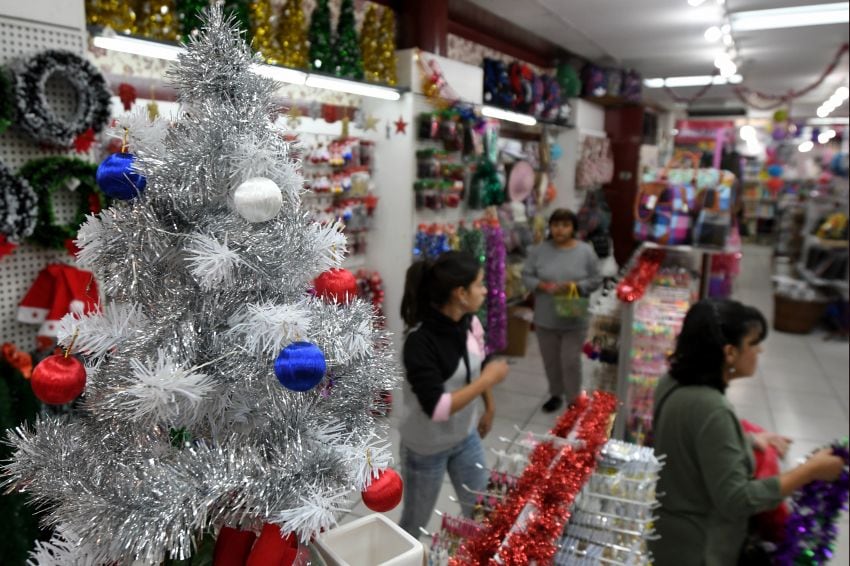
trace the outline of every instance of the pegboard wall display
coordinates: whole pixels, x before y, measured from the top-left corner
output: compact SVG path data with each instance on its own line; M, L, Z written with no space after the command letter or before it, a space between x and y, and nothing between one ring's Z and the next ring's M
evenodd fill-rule
M11 254L0 258L0 342L12 342L25 351L35 348L35 339L38 325L23 324L16 321L18 304L41 270L51 262L73 263L73 258L63 250L48 250L33 244L24 243ZM0 64L7 68L16 60L47 49L62 49L84 55L86 50L86 31L66 27L52 26L0 16ZM17 172L19 168L32 159L58 155L66 155L94 161L94 153L80 155L71 151L44 148L13 127L0 135L0 159L10 170ZM61 80L48 80L45 88L47 100L59 116L71 116L75 111L77 104L76 96L72 89ZM74 194L66 191L59 191L54 195L53 203L58 223L66 222L73 216L76 205Z

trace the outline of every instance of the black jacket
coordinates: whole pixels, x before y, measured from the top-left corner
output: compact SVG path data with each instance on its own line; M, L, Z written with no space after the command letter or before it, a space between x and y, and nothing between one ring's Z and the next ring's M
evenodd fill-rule
M465 365L467 373L465 380L470 381L469 357L467 350L467 340L471 325L472 315L466 315L458 321L454 321L435 309L430 309L421 324L416 327L407 335L403 350L403 361L406 372L406 377L424 412L430 417L444 392L444 382L454 374L461 359Z

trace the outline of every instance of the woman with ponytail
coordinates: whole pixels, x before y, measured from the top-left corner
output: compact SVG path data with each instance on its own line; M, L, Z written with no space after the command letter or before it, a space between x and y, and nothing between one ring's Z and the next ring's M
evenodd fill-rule
M480 263L474 256L462 252L448 252L433 261L419 261L407 270L401 314L406 326L403 356L406 378L403 386L405 411L400 429L402 470L405 489L400 526L414 537L419 537L433 512L447 470L465 516L471 516L476 497L461 486L482 492L486 487L485 458L480 439L490 431L494 412L491 388L507 376L508 368L506 361L485 359L480 323L474 315L484 302L487 292Z
M670 361L669 375L662 378L656 388L653 425L655 453L666 457L657 488L662 494L656 527L661 539L649 542L655 566L729 566L760 563L746 546L749 519L758 513L776 508L785 497L814 480L833 481L843 470L843 460L827 449L817 453L800 466L774 477L754 479L755 466L753 448L763 450L770 444L783 456L790 440L770 432L747 437L724 392L732 380L750 377L755 374L762 343L767 333L767 321L757 309L729 300L703 300L693 305L687 314Z

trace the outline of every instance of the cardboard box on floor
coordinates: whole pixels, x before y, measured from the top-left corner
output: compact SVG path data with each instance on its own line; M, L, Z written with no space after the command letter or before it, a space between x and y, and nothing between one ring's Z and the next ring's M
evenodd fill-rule
M527 307L516 306L508 308L507 340L508 344L502 354L515 357L521 357L525 356L533 311Z

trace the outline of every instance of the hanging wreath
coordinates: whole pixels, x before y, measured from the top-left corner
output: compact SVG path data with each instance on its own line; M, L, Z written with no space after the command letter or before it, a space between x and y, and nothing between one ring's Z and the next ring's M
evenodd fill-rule
M64 148L70 147L78 136L91 128L95 133L101 131L108 122L110 115L110 94L103 76L92 64L72 52L60 50L48 50L37 54L23 62L15 76L15 96L19 126L38 142ZM74 88L77 102L76 112L70 119L64 120L55 113L46 99L45 88L47 82L53 75L60 75Z
M3 133L13 122L15 113L13 101L13 93L12 82L9 74L6 69L0 67L0 133Z
M3 248L8 252L11 252L10 245L16 245L26 238L33 234L37 221L37 195L26 180L14 174L0 161L0 240L4 244Z
M32 160L23 166L19 172L19 176L29 182L38 196L38 225L31 239L46 247L58 249L66 248L66 242L75 238L80 225L84 222L87 214L100 212L105 204L105 200L96 183L96 165L74 158L57 156ZM53 200L55 192L63 189L71 190L76 194L78 203L76 212L68 224L57 224Z

